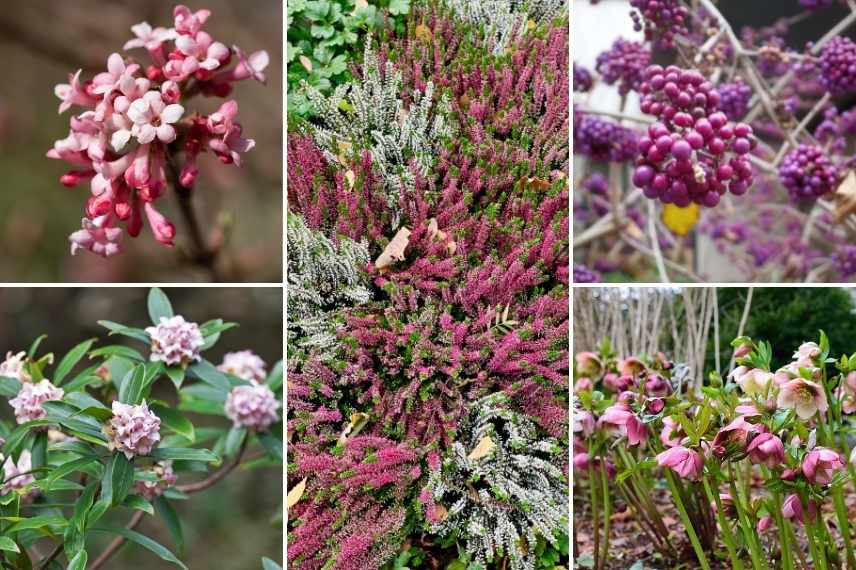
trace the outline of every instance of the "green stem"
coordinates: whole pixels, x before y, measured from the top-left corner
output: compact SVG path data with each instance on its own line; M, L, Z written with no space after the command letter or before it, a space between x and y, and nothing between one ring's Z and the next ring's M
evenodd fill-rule
M668 546L671 551L675 550L670 541L669 532L664 523L659 511L653 503L651 489L637 468L635 468L636 462L624 448L618 447L618 453L626 468L630 470L632 474L629 480L637 490L637 495L644 506L649 518L656 527L658 533Z
M777 492L773 492L773 498L775 509L775 517L777 528L779 532L781 543L781 553L783 570L793 570L793 563L791 555L791 544L789 528L785 528L788 522L782 515L782 502L781 495ZM766 479L770 479L769 473L765 472Z
M668 484L678 510L687 532L696 555L703 570L710 570L710 565L702 548L684 505L677 487L675 483L673 474L667 469L665 473Z
M846 506L844 501L842 485L836 485L833 491L833 500L841 534L843 536L846 553L847 563L849 570L856 570L856 558L851 539L851 535Z
M808 540L813 562L818 570L827 570L825 555L819 551L819 546L817 542L816 530L813 522L809 520L808 501L802 492L800 498L803 507L804 515L804 528ZM820 516L819 511L816 516Z
M742 496L739 492L733 477L734 472L729 464L730 473L732 477L729 482L731 493L745 541L750 548L753 567L756 570L767 570L769 567L767 560L762 551L754 528L748 518L746 510Z
M734 570L743 570L743 565L737 553L733 537L729 523L724 514L720 498L718 493L713 493L706 477L703 477L703 484L710 501L715 502L717 509L717 515L729 556Z
M597 502L597 495L595 473L593 466L594 459L593 454L593 445L589 443L588 453L589 461L588 469L589 479L589 488L593 522L594 562L594 569L600 570L599 547L599 514Z
M605 462L601 462L600 477L602 485L603 515L603 531L604 535L603 546L603 553L601 557L602 567L605 568L609 553L610 531L611 503L609 494L608 479L605 467Z

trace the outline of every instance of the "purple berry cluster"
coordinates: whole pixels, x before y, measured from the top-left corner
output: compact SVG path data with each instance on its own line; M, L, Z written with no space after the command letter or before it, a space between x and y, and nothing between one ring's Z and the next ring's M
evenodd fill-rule
M834 96L840 96L856 90L856 44L848 38L840 36L836 36L825 45L819 56L820 79L821 85Z
M842 278L849 278L856 273L856 245L844 244L832 255L833 264L835 269ZM575 267L575 277L576 275L576 265Z
M573 65L573 90L576 92L587 92L592 89L594 82L591 72L585 67L574 62Z
M583 187L598 196L606 196L608 191L608 179L600 172L594 172L582 182Z
M574 264L573 269L573 283L598 283L602 281L602 277L598 272L594 271L583 265L579 264Z
M788 189L791 199L797 201L817 198L835 190L841 173L820 146L801 144L785 156L779 169L779 178L784 187Z
M644 71L650 64L651 52L643 43L630 41L618 37L610 49L599 54L596 61L596 70L603 78L606 83L611 85L619 81L618 90L621 95L625 95L632 90L636 90L641 82Z
M741 80L733 82L722 84L717 88L721 98L720 103L720 108L730 120L735 121L739 120L747 114L749 109L749 103L753 93L751 87Z
M674 45L674 36L685 35L689 33L686 23L689 13L688 9L681 4L680 0L630 0L630 6L636 10L631 15L634 22L634 28L638 31L644 31L647 40L656 42L658 46L664 49L671 49Z
M835 0L799 0L799 4L803 7L810 10L816 10L822 8L831 6Z
M744 194L753 183L752 169L747 156L756 144L751 126L743 123L730 124L726 115L719 108L721 96L698 71L681 69L675 66L663 67L655 65L646 70L640 89L643 97L640 107L643 112L657 117L659 121L649 126L647 134L639 140L638 149L641 154L637 160L633 180L634 185L642 189L646 197L684 206L694 203L710 207L716 206L726 190L738 196Z
M630 128L624 127L614 122L606 120L587 114L574 112L574 153L587 156L593 160L615 162L624 162L634 159L637 154L638 133Z

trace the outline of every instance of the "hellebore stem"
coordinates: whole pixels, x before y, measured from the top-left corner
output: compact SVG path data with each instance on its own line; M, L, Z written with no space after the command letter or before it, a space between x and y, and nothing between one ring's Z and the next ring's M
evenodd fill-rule
M703 570L710 570L710 566L704 551L701 546L699 540L680 495L674 480L674 477L670 471L666 469L665 476L681 518L686 528L687 533L696 555Z
M844 540L848 569L852 570L856 570L856 557L854 553L846 507L843 495L843 483L834 487L832 492L833 500L841 534Z
M723 538L734 570L743 570L743 565L737 553L733 537L729 523L724 514L720 498L718 493L714 494L711 489L707 477L702 477L703 484L710 501L715 502L717 509L717 515L722 532Z
M604 533L603 548L601 559L602 568L605 568L607 559L608 558L610 537L609 533L610 529L611 505L609 493L608 478L606 471L605 462L601 460L600 469L600 476L602 487L603 509L603 531Z

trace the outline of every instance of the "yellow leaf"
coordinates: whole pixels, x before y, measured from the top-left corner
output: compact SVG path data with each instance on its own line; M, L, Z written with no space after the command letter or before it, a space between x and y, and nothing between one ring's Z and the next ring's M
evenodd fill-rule
M354 189L355 179L355 174L352 169L345 172L345 177L348 183L350 189Z
M351 415L349 424L345 427L338 440L338 445L343 445L347 442L348 438L357 435L368 422L369 417L367 413L358 412Z
M375 262L375 267L380 270L386 268L396 261L400 261L404 260L404 252L409 242L410 230L403 226L396 234Z
M484 436L479 441L476 447L472 450L468 456L468 459L473 460L479 459L489 454L494 449L495 445L490 436Z
M308 72L311 73L313 69L313 66L311 61L308 57L304 55L300 55L299 57L299 61Z
M837 202L837 206L834 215L836 223L840 223L845 218L856 211L856 173L851 170L846 175L836 190L833 196Z
M307 479L305 478L289 491L287 497L287 508L290 508L299 502L304 492L306 487Z
M430 42L433 38L433 34L430 28L423 24L419 24L415 29L415 34L417 38L423 41Z
M437 519L441 522L448 518L448 511L444 505L438 503L434 507L434 513Z
M698 205L693 203L686 207L680 207L673 204L665 204L662 219L667 228L677 235L684 236L695 226L699 219L700 215L700 209Z
M530 30L534 29L537 25L535 21L531 19L530 18L527 22L527 26L528 30Z

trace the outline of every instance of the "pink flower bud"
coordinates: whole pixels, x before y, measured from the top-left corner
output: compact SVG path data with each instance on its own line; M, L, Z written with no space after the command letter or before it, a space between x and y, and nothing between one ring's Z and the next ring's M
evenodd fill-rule
M808 481L822 486L827 485L831 482L836 471L844 468L845 464L838 452L824 447L816 447L806 455L802 464L802 471Z
M776 404L781 408L795 409L798 416L803 419L809 419L819 412L824 413L828 408L827 398L823 388L817 383L801 378L796 378L781 385Z
M199 350L204 344L204 340L197 324L192 322L187 322L180 314L172 317L161 317L159 324L145 329L150 336L152 341L150 358L152 362L161 361L169 365L184 365L201 360Z
M222 362L217 368L221 371L251 382L255 384L263 381L267 375L266 370L266 364L260 357L250 350L242 350L244 351L230 352L225 354Z
M135 455L148 455L161 438L159 431L161 420L149 410L145 401L140 405L132 405L124 404L118 401L112 401L112 408L113 416L105 428L105 432L110 440L110 449L122 452L129 460Z
M760 534L766 533L765 532L770 529L773 523L773 519L771 515L767 515L758 520L756 530Z
M64 391L60 388L55 387L49 380L44 379L37 383L24 382L15 398L9 400L9 404L13 407L17 423L22 424L30 421L44 418L48 413L42 406L43 402L61 400L64 395Z
M225 407L226 416L231 419L236 427L246 427L264 431L272 424L278 420L277 411L280 405L274 394L267 385L261 384L257 385L244 385L233 388L226 400Z
M782 514L785 518L795 522L802 523L804 519L804 514L803 505L799 496L795 494L791 494L784 500L782 508ZM812 521L816 518L817 512L817 504L813 501L809 501L807 510L809 520Z
M752 350L752 346L748 344L744 344L735 348L733 355L735 359L744 357L749 354Z
M60 177L60 183L64 186L70 188L75 187L83 181L91 179L96 174L94 170L73 170L68 172Z
M181 98L181 93L179 85L174 81L170 80L165 82L161 86L161 93L163 101L168 104L173 104L178 103Z
M656 458L659 466L663 467L667 467L681 477L693 480L699 479L702 474L704 466L704 461L700 454L695 451L686 448L682 446L676 446L658 454Z
M584 392L593 391L593 385L591 379L587 377L582 377L577 379L574 383L574 393L578 394Z
M658 414L664 409L665 405L665 401L661 398L648 398L645 405L648 413L653 414Z
M785 452L783 444L779 437L770 433L762 433L753 439L747 448L750 460L756 464L763 464L770 468L773 468L783 463L785 459Z
M177 481L177 477L173 470L172 461L158 461L147 471L157 479L152 481L142 479L135 481L134 486L137 493L149 501L153 500L157 497L163 494L165 490L175 485Z
M166 246L173 246L176 231L174 226L168 219L155 209L151 202L145 202L144 209L150 226L157 241Z

